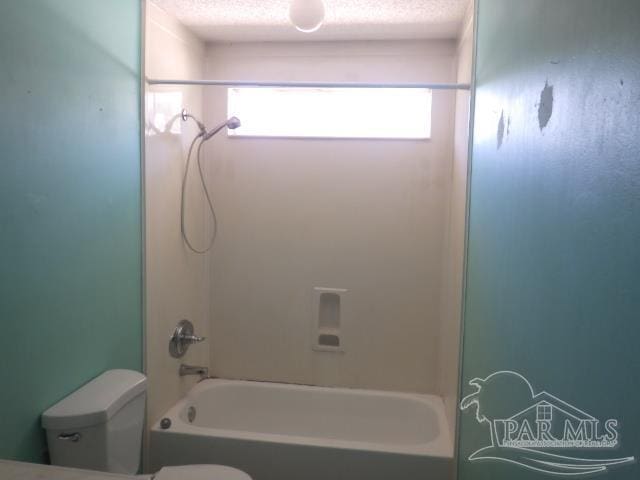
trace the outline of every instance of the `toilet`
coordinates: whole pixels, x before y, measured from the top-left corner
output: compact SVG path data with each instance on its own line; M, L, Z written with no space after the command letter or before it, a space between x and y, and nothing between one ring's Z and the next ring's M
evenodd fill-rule
M42 425L45 430L52 464L61 466L123 474L134 475L139 471L145 410L146 388L146 377L138 372L127 370L111 370L105 372L80 388L44 412L42 416ZM189 465L177 467L165 467L154 476L140 476L141 480L153 478L157 480L252 480L247 474L231 467L212 465Z

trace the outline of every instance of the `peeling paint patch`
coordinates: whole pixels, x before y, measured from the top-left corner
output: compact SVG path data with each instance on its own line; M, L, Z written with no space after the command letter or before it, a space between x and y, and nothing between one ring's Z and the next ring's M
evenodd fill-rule
M497 148L500 149L503 143L504 139L505 129L505 125L504 110L502 110L500 118L498 123L497 134Z
M554 87L546 81L545 86L541 92L540 99L538 106L538 114L539 126L541 131L547 126L550 120L553 113L554 95Z

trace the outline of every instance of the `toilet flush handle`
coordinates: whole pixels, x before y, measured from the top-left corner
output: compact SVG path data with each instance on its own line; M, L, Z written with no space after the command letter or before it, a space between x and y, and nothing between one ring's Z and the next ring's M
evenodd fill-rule
M60 440L74 442L74 443L78 442L81 438L81 434L77 432L73 433L66 434L66 433L59 434L57 438Z

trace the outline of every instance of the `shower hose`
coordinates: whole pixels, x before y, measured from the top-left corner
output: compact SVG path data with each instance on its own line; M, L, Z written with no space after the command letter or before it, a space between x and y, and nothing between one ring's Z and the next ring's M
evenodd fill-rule
M202 148L206 140L202 131L193 140L189 148L187 158L184 175L183 174L181 193L181 232L184 242L191 251L197 254L204 254L211 250L216 239L218 226L217 218L209 190L205 182L202 164ZM213 230L207 245L204 249L199 249L194 246L189 239L185 226L185 208L187 188L187 181L193 154L195 146L196 158L200 181L204 192L208 208L210 212L213 223Z

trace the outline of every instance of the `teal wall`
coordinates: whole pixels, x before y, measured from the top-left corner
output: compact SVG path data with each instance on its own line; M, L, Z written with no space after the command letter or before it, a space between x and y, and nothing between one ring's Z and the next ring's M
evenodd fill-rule
M136 0L7 0L0 2L0 295L0 457L39 462L44 459L44 437L39 425L39 415L46 408L104 370L112 368L142 368L141 271L140 72L140 3Z
M462 396L475 391L467 382L499 370L514 370L528 378L536 392L544 390L599 418L620 420L622 447L608 452L579 451L578 456L640 457L640 129L640 3L636 0L480 0L477 33L477 85L473 134L467 278L464 326ZM504 462L466 460L472 452L490 443L488 425L477 423L473 407L461 413L459 476L461 480L542 479L550 475ZM482 409L514 409L517 396L488 394ZM603 473L603 479L639 479L638 462Z

